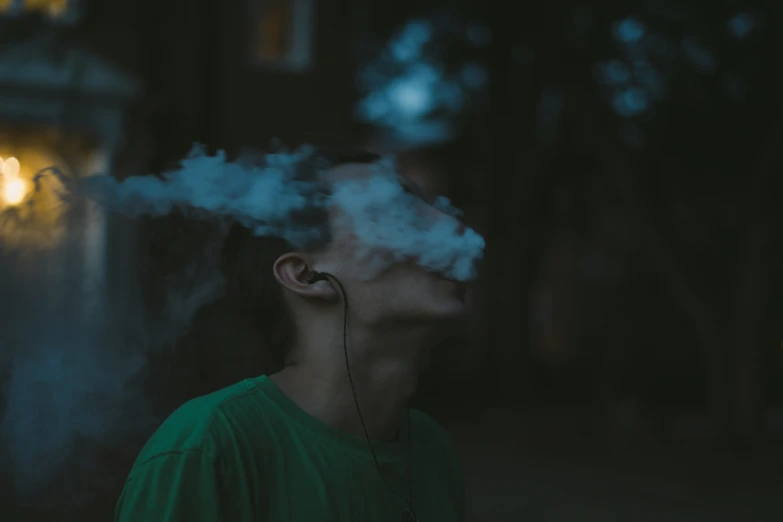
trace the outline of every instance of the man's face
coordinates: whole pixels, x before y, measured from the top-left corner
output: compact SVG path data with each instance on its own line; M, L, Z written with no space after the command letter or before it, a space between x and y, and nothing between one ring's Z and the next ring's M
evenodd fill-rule
M351 226L347 226L340 218L340 211L335 211L332 217L333 241L326 250L314 256L316 269L333 274L342 282L348 295L352 316L369 324L404 325L455 320L463 316L465 309L465 284L448 279L436 271L423 268L413 257L395 261L368 279L367 256L357 256L357 251L365 247ZM456 218L437 209L427 201L429 196L413 181L400 176L397 181L411 197L420 223L426 226L434 226L444 220L450 220L461 232L465 227L458 223ZM335 168L329 175L330 181L361 180L373 175L372 165L349 164ZM371 255L385 256L383 246L373 245Z

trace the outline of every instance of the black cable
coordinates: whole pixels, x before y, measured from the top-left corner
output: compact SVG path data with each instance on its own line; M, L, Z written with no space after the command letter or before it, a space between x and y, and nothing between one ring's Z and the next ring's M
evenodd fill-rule
M383 474L360 408L351 372L347 348L347 330L348 304L347 295L343 286L336 277L326 273L315 273L308 282L312 283L327 278L334 280L341 289L344 304L343 331L343 346L347 372L357 412L370 450L377 470L380 477L388 488L400 497L406 504L408 509L408 513L412 522L418 522L418 518L415 511L413 503L412 441L411 432L410 408L407 409L408 439L409 460L408 464L408 468L410 492L410 500L390 485Z

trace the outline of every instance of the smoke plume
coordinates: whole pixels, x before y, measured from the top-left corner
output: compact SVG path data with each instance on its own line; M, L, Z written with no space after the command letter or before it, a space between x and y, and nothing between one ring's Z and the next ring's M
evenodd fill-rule
M0 243L1 255L0 310L4 327L0 336L0 370L7 373L1 432L7 454L0 456L14 472L14 483L20 492L36 492L61 469L85 439L113 446L134 432L147 429L154 420L145 407L137 384L155 340L172 339L151 327L142 310L122 302L124 298L108 293L99 305L85 312L95 290L85 286L77 238L67 237L58 248L44 252L10 249ZM413 258L423 267L463 281L474 277L475 262L481 257L485 242L474 230L460 228L457 212L444 197L431 204L441 212L422 212L423 202L403 189L391 159L371 165L367 178L331 182L326 191L322 175L304 176L302 170L314 167L312 149L266 155L261 163L244 158L228 162L224 153L209 155L196 146L177 168L159 176L138 176L119 181L109 176L96 175L76 181L59 177L65 189L63 197L72 203L86 200L99 203L109 212L127 216L163 216L177 210L197 220L241 223L260 236L279 236L297 246L323 231L319 224L295 225L294 214L312 207L329 210L360 239L357 253L367 267L367 278L392 263ZM185 323L199 302L215 297L217 286L208 281L193 288L208 289L208 295L177 295L170 306L177 309L179 323ZM56 168L35 178L38 185L46 175L58 175ZM209 274L210 270L194 270L194 274Z

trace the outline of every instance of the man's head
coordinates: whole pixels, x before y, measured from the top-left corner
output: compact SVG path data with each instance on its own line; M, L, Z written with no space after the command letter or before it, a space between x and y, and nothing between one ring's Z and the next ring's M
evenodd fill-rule
M348 301L349 330L373 333L387 338L414 332L426 338L441 331L443 326L460 317L464 310L464 285L441 277L438 272L424 268L412 258L407 259L398 257L378 272L367 264L392 254L377 245L367 246L340 208L313 208L298 217L312 224L325 224L318 238L306 245L293 246L281 240L252 237L246 229L235 227L227 242L226 271L229 291L252 297L257 313L271 314L274 307L286 309L285 319L277 320L275 341L302 347L313 343L303 341L342 330L342 289L331 280L308 283L313 272L327 272L343 284ZM321 171L326 190L332 193L344 182L369 180L375 174L379 157L363 153L353 153L330 159L328 168ZM411 197L420 223L434 225L447 221L458 227L454 217L439 210L430 202L431 198L410 180L400 177L395 180ZM299 351L295 358L308 358L311 354ZM232 275L245 274L240 279Z
M276 279L283 288L289 306L303 314L320 309L340 299L339 290L329 280L310 284L305 281L312 271L325 272L334 276L344 285L351 306L350 317L366 327L383 329L424 325L453 319L463 313L463 285L444 278L441 274L423 268L412 258L391 262L379 271L367 264L390 254L381 246L362 244L363 238L356 233L351 223L344 220L343 212L337 208L328 214L332 239L325 247L312 252L300 251L287 252L276 260L273 269ZM346 163L330 169L328 174L330 183L370 178L374 173L372 164ZM427 196L422 193L416 201L417 211L421 218L434 224L439 220L456 219L439 211L427 201ZM398 181L408 191L418 194L422 191L408 180L402 178Z

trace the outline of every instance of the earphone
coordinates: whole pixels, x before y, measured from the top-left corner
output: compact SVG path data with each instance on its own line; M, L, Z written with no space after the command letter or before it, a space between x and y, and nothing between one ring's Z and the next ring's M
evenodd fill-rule
M320 281L329 281L329 275L325 273L319 272L314 271L306 281L309 284L313 284Z
M351 388L357 412L370 450L377 470L380 477L388 488L399 496L406 503L409 515L412 522L419 522L413 505L412 460L412 451L410 409L409 407L407 411L409 458L410 499L407 498L394 488L392 488L383 475L378 459L370 438L359 404L351 372L347 348L347 320L348 306L347 295L341 282L333 275L323 272L313 271L306 280L307 284L313 284L320 281L328 281L333 280L339 287L341 291L344 303L343 324L343 344L346 367Z

